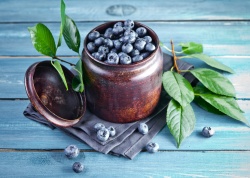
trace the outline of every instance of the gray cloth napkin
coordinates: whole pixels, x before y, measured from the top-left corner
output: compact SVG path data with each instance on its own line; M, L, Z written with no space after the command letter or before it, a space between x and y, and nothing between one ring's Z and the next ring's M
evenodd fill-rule
M107 154L111 154L119 156L123 156L128 158L133 159L160 130L165 126L166 122L166 108L170 100L164 90L162 90L160 100L156 108L152 114L148 117L140 121L129 123L113 123L106 121L102 120L96 116L87 109L85 113L81 122L71 127L65 128L58 128L65 132L73 137L78 139L84 142L97 151ZM106 127L113 126L116 130L116 134L114 137L110 137L106 142L102 142L98 140L96 136L96 132L94 129L94 125L99 122L104 124ZM57 127L49 122L29 104L23 113L25 117L36 121L49 127L53 129ZM166 54L163 54L164 60L164 71L168 70L173 66L173 62L172 57ZM138 132L137 128L139 123L143 122L147 124L149 128L149 131L145 136ZM193 66L183 61L179 60L177 62L180 70L188 70L194 67ZM184 77L192 83L195 83L195 78L189 73L183 73Z

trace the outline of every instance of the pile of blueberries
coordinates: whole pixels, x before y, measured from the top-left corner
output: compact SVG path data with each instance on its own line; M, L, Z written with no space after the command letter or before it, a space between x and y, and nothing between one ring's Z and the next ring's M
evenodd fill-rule
M141 26L142 27L136 27L134 21L130 20L127 20L123 22L117 22L111 27L107 28L103 34L97 31L90 32L88 36L87 48L93 57L98 60L110 64L131 64L142 60L149 56L156 48L151 36L149 35L146 28Z

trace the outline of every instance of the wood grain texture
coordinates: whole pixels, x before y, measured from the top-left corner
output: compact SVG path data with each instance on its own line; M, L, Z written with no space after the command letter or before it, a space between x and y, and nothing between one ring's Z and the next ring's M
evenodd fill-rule
M152 140L160 144L160 150L212 150L250 150L250 142L248 141L250 138L250 128L240 122L226 116L217 115L206 112L195 105L193 106L197 121L196 124L195 129L191 136L184 141L179 149L176 148L175 142L167 127L166 127ZM26 106L28 105L29 101L0 101L0 113L2 113L0 123L0 148L23 149L63 149L70 144L76 144L83 149L91 149L86 145L73 139L58 129L52 130L40 124L25 118L22 113ZM211 138L205 138L201 135L201 131L204 126L211 126L216 130L216 134ZM238 101L241 108L245 111L244 115L250 121L250 101Z
M250 38L249 34L250 28L250 22L145 22L144 24L153 29L157 34L160 40L165 44L170 47L170 40L172 39L176 45L176 50L180 50L178 43L192 41L204 44L204 53L211 55L215 55L222 56L226 55L237 56L244 56L249 55L250 43ZM32 23L26 24L0 24L0 56L41 55L34 48L31 42L30 35L27 28L35 25L37 23ZM81 36L81 45L80 49L83 49L83 41L88 32L104 22L89 22L87 23L77 23L78 28ZM60 25L59 23L45 23L51 31L56 41L58 40L59 29ZM62 46L58 49L57 54L60 55L77 55L69 49L68 49L63 39Z
M171 1L159 0L153 1L149 0L141 1L128 0L123 2L118 2L115 0L98 1L94 3L90 1L65 0L66 6L66 13L76 21L105 21L116 20L122 18L128 18L136 20L163 20L161 21L170 20L233 20L237 19L241 20L250 19L249 9L250 5L250 1L227 1L205 0L176 1L172 0ZM31 22L60 21L60 1L47 1L49 2L38 1L35 3L31 0L22 1L16 0L2 0L0 3L0 22ZM114 5L125 5L132 5L136 10L133 14L129 15L122 13L125 9L119 8L115 9L117 16L113 16L106 13L107 8Z
M0 58L0 92L0 98L27 98L24 86L24 76L26 71L30 65L36 62L46 60L51 60L48 58L24 57L8 58ZM249 64L250 57L215 57L215 59L228 66L235 70L235 74L231 74L224 72L220 71L232 82L236 90L236 98L246 99L250 98L250 88L248 87L250 82L250 62ZM185 59L185 61L190 63L197 67L208 67L206 64L196 59ZM76 63L78 58L65 57L61 57L64 59L72 63ZM61 63L70 69L71 67L67 64Z
M18 175L24 175L28 177L117 177L121 178L134 177L212 177L249 177L250 173L250 165L245 163L249 162L250 156L250 152L237 152L233 151L225 152L163 152L152 154L144 152L139 155L133 160L126 160L122 158L105 155L98 153L79 153L82 155L79 158L72 160L67 159L60 150L59 152L0 152L1 161L0 164L0 176L7 177L15 177ZM74 173L71 167L75 161L79 161L83 163L85 167L84 172L78 174Z

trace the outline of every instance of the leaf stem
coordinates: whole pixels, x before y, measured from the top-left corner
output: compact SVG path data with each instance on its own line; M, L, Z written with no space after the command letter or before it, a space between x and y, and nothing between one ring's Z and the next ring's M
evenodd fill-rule
M173 40L169 41L171 42L172 52L173 57L174 61L174 66L178 73L180 73L180 71L177 64L177 58L175 54L174 47Z
M162 45L162 47L166 49L168 51L172 53L172 50L167 47L168 46ZM177 51L173 51L177 54L181 54L182 52Z
M60 61L68 64L72 66L75 66L75 64L71 63L59 58L56 56L54 56L53 59L56 59Z

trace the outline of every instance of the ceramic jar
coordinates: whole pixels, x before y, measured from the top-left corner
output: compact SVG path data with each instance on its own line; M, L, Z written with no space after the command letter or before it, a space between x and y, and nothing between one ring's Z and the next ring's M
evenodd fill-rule
M155 32L145 25L135 22L135 27L141 26L146 28L153 41L156 46L156 50L149 56L141 61L127 65L111 65L95 59L87 49L88 38L86 36L84 43L84 49L82 53L83 70L84 72L83 76L85 87L85 93L87 101L87 107L96 115L102 119L112 122L125 123L140 120L150 115L158 103L161 91L162 83L163 59L162 51L159 46L159 40ZM101 25L93 29L102 33L109 27L112 27L116 22L109 22Z

